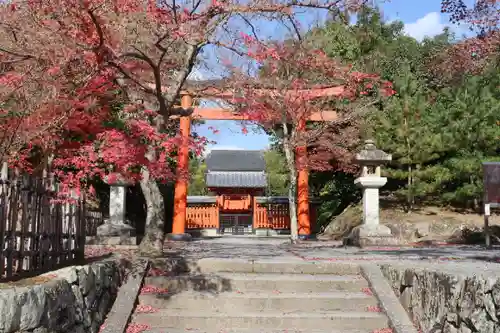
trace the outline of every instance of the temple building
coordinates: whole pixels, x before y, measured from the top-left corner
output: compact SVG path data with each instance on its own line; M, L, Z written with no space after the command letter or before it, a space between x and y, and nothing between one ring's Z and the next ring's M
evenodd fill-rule
M263 236L269 236L290 233L290 221L288 207L288 197L266 197L268 186L265 158L262 151L238 150L214 150L205 158L207 168L205 176L206 185L212 196L188 196L187 203L186 232L199 236L215 236L227 234L239 235L252 234ZM310 206L311 221L314 225L316 214L314 200Z

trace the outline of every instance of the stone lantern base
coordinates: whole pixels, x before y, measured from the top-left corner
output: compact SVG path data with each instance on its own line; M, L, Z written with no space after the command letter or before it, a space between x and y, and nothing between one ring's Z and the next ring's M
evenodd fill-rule
M106 219L104 224L100 225L97 229L96 236L86 236L86 244L91 245L137 245L137 241L135 228L128 224L126 224L120 220L116 220Z
M393 236L391 230L387 226L378 224L379 225L370 225L364 224L354 228L351 232L349 236L344 240L345 245L348 245L361 247L378 246L392 246L399 245L399 240Z

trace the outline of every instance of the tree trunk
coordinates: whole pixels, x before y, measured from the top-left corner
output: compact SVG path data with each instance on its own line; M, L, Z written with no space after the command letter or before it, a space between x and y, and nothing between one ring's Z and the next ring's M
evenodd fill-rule
M297 192L297 176L295 158L293 148L290 143L289 138L288 128L286 123L283 123L284 136L283 141L284 150L289 171L289 176L290 182L288 192L289 210L290 224L291 234L290 239L292 244L295 244L298 240L298 231L297 208L296 198Z
M290 174L290 184L288 192L289 206L290 225L291 231L290 239L292 244L295 244L298 240L298 226L297 213L296 192L297 194L296 186L297 180L296 171L291 171Z
M408 208L407 213L411 213L411 212L413 208L413 175L412 166L410 165L408 165L408 170L407 189L407 202Z
M404 122L405 136L405 140L406 146L409 162L408 166L407 189L407 213L410 214L413 208L413 177L412 162L413 164L412 147L409 135L409 126L408 122L407 115L409 109L407 100L405 100L404 114L405 114L403 121Z
M163 196L155 180L149 178L149 171L144 167L142 173L142 178L140 182L141 188L145 198L147 208L147 212L144 237L139 246L140 253L149 256L161 255L163 251L163 243L165 235L164 232L165 221L164 214L165 213Z
M191 44L187 43L187 48L184 63L184 67L177 72L173 84L168 85L168 90L161 94L162 88L161 79L155 81L155 85L156 95L154 101L156 103L150 103L143 98L144 92L131 89L135 85L128 85L125 79L119 79L118 82L127 94L130 101L136 102L142 100L145 108L155 109L157 103L159 115L154 121L155 128L159 131L164 128L164 118L169 118L172 114L173 107L184 83L191 72L195 64L196 58L201 46L199 43ZM143 168L142 172L141 188L145 198L147 208L147 212L144 237L139 246L139 251L145 255L161 255L163 251L165 216L165 210L163 197L158 185L154 179L150 179L150 175L147 168ZM146 156L149 161L155 161L156 157L154 148L150 147L149 151ZM161 65L153 68L152 67L155 78L159 78Z

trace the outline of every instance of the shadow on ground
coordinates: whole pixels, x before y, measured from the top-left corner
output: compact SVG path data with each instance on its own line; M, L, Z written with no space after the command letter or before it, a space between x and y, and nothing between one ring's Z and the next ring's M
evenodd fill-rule
M158 288L159 292L153 292L152 295L159 299L168 300L175 295L184 291L191 291L206 292L216 294L223 292L229 292L233 291L230 279L225 278L214 274L203 273L201 269L196 262L191 261L182 256L178 255L162 259L155 259L150 262L150 268L143 284L151 287Z

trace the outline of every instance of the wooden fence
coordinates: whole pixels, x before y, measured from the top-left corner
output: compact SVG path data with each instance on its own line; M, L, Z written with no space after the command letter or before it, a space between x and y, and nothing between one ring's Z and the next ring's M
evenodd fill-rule
M85 212L86 221L85 222L85 231L86 231L85 235L88 236L96 236L97 234L97 228L104 223L104 220L102 212L97 210L92 210L86 209Z
M187 207L186 218L186 225L187 229L192 229L219 228L219 207L215 204L197 204L192 204Z
M22 177L19 181L0 180L0 263L0 280L9 280L49 271L65 265L74 264L84 259L85 231L86 220L85 201L77 200L73 203L53 203L56 193L49 188L47 182L40 178Z
M271 204L255 203L254 210L254 228L268 228L277 230L290 229L289 207L287 203L286 204L282 203Z

